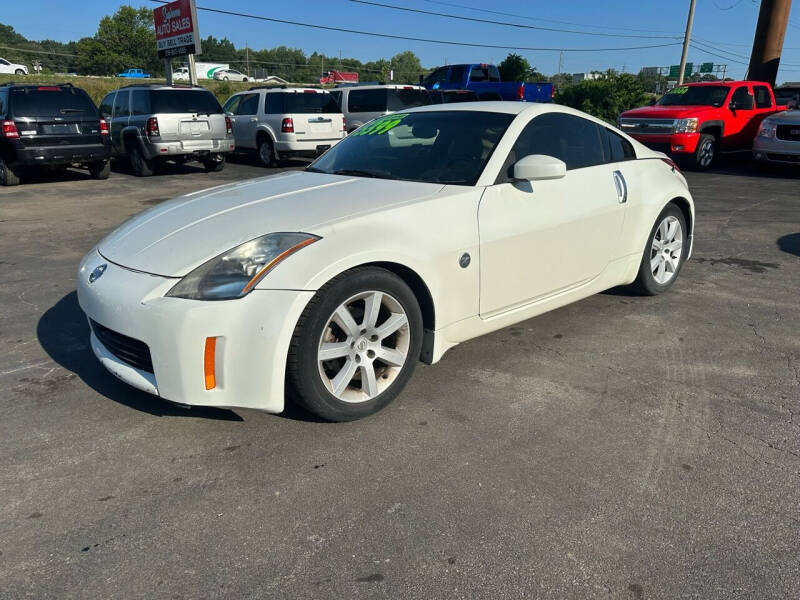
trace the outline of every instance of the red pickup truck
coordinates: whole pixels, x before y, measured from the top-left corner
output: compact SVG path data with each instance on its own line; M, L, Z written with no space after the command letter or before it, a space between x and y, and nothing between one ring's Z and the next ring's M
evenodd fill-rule
M675 87L654 104L625 112L620 115L619 124L621 129L645 145L672 155L682 163L697 169L708 169L718 153L729 152L750 151L761 122L766 117L785 108L777 106L772 88L769 83L752 81L721 81L713 82L693 83Z

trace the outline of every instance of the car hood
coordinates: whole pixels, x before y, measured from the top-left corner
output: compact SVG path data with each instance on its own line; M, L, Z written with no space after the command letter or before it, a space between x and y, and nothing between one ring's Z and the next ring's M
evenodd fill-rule
M168 277L181 277L208 260L247 241L271 232L301 232L313 233L324 225L350 217L426 199L443 189L444 185L381 179L362 178L293 171L203 190L162 203L130 219L100 242L97 249L107 260L130 269Z
M800 110L787 110L768 117L768 121L778 124L800 125Z
M637 108L625 112L620 115L621 118L641 118L664 119L674 119L692 117L696 117L706 112L713 112L720 109L714 107L701 105L673 106L661 106L657 105Z

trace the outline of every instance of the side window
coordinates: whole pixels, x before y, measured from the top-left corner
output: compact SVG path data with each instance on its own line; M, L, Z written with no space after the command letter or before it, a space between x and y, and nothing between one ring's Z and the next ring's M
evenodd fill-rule
M444 84L447 80L448 73L450 69L449 67L442 67L432 72L425 80L426 86L430 86L432 87L437 84ZM451 78L452 81L452 75Z
M130 93L127 91L121 91L116 94L113 107L113 117L115 118L128 117L130 113L129 102Z
M132 92L131 113L134 116L146 115L150 114L149 92L145 90L137 90Z
M350 90L348 101L348 108L349 112L385 112L387 109L387 94L385 89L359 90Z
M489 80L489 74L488 69L489 68L475 65L472 69L470 73L469 82L483 82Z
M283 113L283 94L279 93L266 93L265 109L265 113L270 114L279 114Z
M241 100L242 96L240 95L234 95L227 100L222 110L226 113L235 114Z
M328 93L330 93L336 103L340 108L341 110L342 100L342 92L337 90L332 90Z
M100 114L106 116L111 116L112 114L114 97L116 92L112 92L103 98L100 104L99 109Z
M768 88L765 86L754 86L755 104L756 108L763 109L772 107L772 101L769 92Z
M753 109L753 98L750 94L748 88L745 86L739 86L734 92L731 98L731 102L735 104L741 110Z
M499 71L495 65L491 65L488 69L488 80L491 82L501 82Z
M4 59L0 58L0 65L9 65L10 63Z
M603 128L607 143L607 162L618 162L635 159L636 155L633 147L631 143L617 133L607 128Z
M260 96L257 92L253 94L247 94L243 95L237 109L233 114L240 115L256 115Z
M4 94L1 90L0 93L0 117L4 117L6 110L6 94Z
M496 183L509 182L513 177L513 165L523 157L533 154L541 154L556 157L565 162L568 170L572 170L605 163L604 142L601 136L601 127L591 121L571 115L559 113L548 113L535 118L523 129L509 154L498 176Z
M449 79L449 83L462 85L465 84L466 70L466 66L463 65L451 67Z

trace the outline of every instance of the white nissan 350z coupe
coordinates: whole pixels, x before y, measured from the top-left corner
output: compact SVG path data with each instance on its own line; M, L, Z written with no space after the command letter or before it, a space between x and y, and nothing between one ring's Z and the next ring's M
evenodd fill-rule
M91 324L91 348L105 367L124 382L168 400L189 405L254 408L280 413L288 395L322 418L338 421L357 419L378 411L394 399L409 380L417 362L435 363L452 346L616 286L630 284L643 295L669 290L691 251L695 209L685 179L672 162L598 119L554 104L478 102L427 106L381 117L359 128L303 171L286 172L192 193L161 204L127 221L93 248L79 265L78 299Z

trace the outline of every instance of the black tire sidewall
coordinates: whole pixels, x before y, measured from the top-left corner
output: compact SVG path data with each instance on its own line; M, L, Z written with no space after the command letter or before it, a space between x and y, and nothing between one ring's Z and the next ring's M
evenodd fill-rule
M694 166L696 170L707 170L713 165L717 154L717 144L716 139L714 136L707 134L701 134L699 138L694 158ZM708 165L704 165L700 164L702 148L709 140L713 146L713 153L712 158Z
M643 253L637 280L637 287L644 293L651 295L656 295L666 291L672 287L679 276L689 250L687 225L682 211L677 205L670 203L661 212L655 222L648 237ZM650 254L654 237L660 224L668 216L674 216L679 220L682 230L682 252L676 273L666 284L659 284L655 279L650 268Z
M4 159L0 158L0 185L8 187L18 185L20 182L20 176L12 170Z
M266 167L274 167L277 163L275 156L275 152L273 143L269 137L263 137L258 145L257 151L259 159L262 165ZM266 161L263 159L262 146L266 145L269 150L270 161Z
M90 164L89 169L91 176L95 179L104 180L109 178L110 172L110 160L106 160Z
M293 335L287 379L293 397L308 410L318 416L331 421L348 421L362 418L379 411L387 405L400 393L411 377L420 356L423 332L422 314L414 294L405 282L388 270L375 267L365 267L352 270L339 276L318 291L305 310ZM400 303L407 315L411 337L407 359L396 379L389 388L371 400L360 403L349 403L338 399L330 393L319 375L317 360L319 340L330 317L339 305L355 294L373 290L388 293Z

